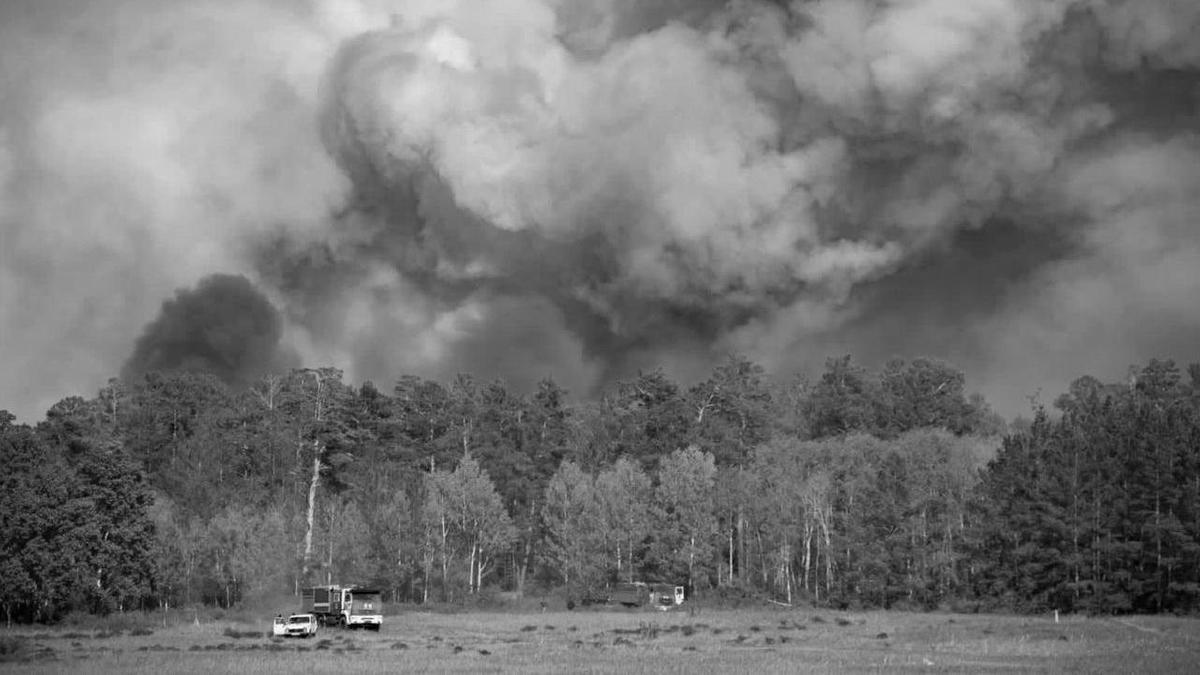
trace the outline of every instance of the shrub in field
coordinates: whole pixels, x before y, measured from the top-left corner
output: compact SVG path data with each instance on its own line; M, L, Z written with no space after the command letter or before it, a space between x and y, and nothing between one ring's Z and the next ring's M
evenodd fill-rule
M689 605L689 609L693 610L706 608L713 609L737 609L762 606L767 598L762 592L747 584L739 582L732 585L723 586L705 591L703 595L692 600Z
M71 612L63 618L61 624L68 627L103 632L110 636L138 630L147 630L159 624L163 617L155 612L131 612L112 613L107 615L96 615L79 612Z
M0 663L9 662L21 663L39 660L53 660L57 656L52 648L43 646L37 649L24 638L15 636L2 636L0 640Z
M24 660L27 656L29 652L28 642L23 638L12 636L4 636L0 638L0 661L13 661Z
M228 609L218 608L213 608L207 612L209 620L245 624L256 624L260 623L265 612L249 608ZM205 613L201 613L196 616L202 622L205 618Z
M264 637L266 634L262 631L253 630L245 631L240 631L231 627L226 627L222 633L224 636L237 639L244 638L257 638Z

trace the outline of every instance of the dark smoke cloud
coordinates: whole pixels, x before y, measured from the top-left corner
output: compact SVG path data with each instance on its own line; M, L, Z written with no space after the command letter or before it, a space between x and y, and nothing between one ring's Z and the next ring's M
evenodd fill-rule
M1200 334L1200 229L1200 3L1183 0L847 0L767 1L339 0L164 3L147 0L89 2L15 2L0 10L0 196L0 315L4 344L27 356L0 377L0 401L38 401L100 383L166 294L214 272L246 274L282 312L284 340L308 363L329 363L384 384L403 371L443 378L461 369L522 384L550 373L581 394L660 362L683 380L700 376L727 351L743 351L778 373L818 367L826 355L850 352L872 365L895 355L949 357L1006 415L1022 411L1034 390L1059 391L1081 373L1118 378L1128 365L1158 355L1193 361Z
M188 371L210 373L230 385L244 385L267 373L284 371L297 365L295 355L280 348L282 322L279 313L266 297L243 275L212 275L201 280L195 288L178 290L174 298L163 303L159 316L147 326L122 370L122 376L129 380L150 372Z

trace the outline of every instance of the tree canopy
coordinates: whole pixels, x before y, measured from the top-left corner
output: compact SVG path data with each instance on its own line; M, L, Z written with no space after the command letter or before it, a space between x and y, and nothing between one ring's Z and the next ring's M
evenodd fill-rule
M1200 369L1154 359L1117 384L1081 376L1049 409L1035 408L1028 423L1005 425L952 365L932 359L892 360L874 373L845 356L829 359L817 378L781 379L735 354L686 387L659 369L642 372L587 401L578 401L550 378L524 393L462 375L447 383L404 375L387 394L368 382L355 390L331 367L266 376L239 390L195 372L147 373L134 380L112 380L93 397L65 397L32 427L0 413L0 603L9 621L51 621L69 611L112 612L144 607L207 603L225 606L314 583L359 583L385 588L391 601L459 601L495 587L518 592L564 585L577 598L623 581L669 580L697 593L733 591L836 606L999 607L1023 611L1195 612L1200 594Z

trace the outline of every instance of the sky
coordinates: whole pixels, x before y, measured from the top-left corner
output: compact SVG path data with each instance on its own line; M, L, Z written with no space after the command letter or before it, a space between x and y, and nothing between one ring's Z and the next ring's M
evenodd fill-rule
M818 374L826 357L848 354L870 368L893 358L945 358L1006 417L1049 402L1082 374L1113 380L1153 357L1200 361L1200 39L1200 3L1189 0L882 0L709 1L433 0L0 0L0 406L31 422L66 395L93 395L109 378L158 368L199 367L239 384L278 367L332 365L387 390L400 375L501 377L520 390L550 375L581 399L656 365L685 383L702 379L726 354L743 353L777 375Z

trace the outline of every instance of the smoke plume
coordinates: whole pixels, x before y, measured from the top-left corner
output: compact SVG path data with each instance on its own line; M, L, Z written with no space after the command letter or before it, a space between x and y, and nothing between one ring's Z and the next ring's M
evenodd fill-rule
M102 382L168 293L212 273L245 274L282 313L282 339L310 363L328 363L384 384L404 371L440 378L464 370L525 385L550 373L581 395L648 365L663 364L682 380L700 376L727 351L742 351L780 374L817 367L826 355L850 352L871 366L891 356L950 358L1006 414L1018 413L1037 389L1057 392L1080 373L1111 377L1152 356L1196 359L1200 194L1200 5L1182 0L888 0L568 2L564 0L340 0L161 3L148 0L105 0L86 4L20 1L0 7L0 146L0 316L4 345L19 355L0 379L0 404L30 415L57 397Z
M279 314L269 301L243 276L214 275L202 279L194 290L183 289L177 292L174 299L164 302L159 316L147 326L122 370L122 376L128 379L150 372L186 371L207 372L232 385L246 385L265 374L296 366L294 356L279 347L282 325Z

